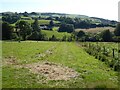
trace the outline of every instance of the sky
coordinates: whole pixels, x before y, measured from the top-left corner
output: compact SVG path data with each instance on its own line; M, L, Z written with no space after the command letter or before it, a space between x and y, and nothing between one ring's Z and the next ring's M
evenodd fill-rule
M0 12L4 12L8 11L15 12L26 12L24 11L31 12L49 12L62 13L75 14L86 15L92 17L97 17L111 20L115 20L118 21L118 4L119 0L0 0Z

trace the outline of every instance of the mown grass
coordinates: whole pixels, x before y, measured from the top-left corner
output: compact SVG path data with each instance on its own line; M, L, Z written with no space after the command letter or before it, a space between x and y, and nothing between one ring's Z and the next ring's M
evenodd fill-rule
M117 72L113 71L102 62L96 59L88 54L79 46L77 46L75 42L32 42L28 41L30 42L20 42L22 43L14 42L3 42L3 61L6 56L6 58L12 55L13 56L18 58L16 59L20 62L23 62L20 64L25 64L27 63L23 61L25 60L29 63L30 63L42 61L48 60L47 61L56 63L61 64L64 66L66 66L72 68L78 72L79 73L79 77L66 81L62 80L58 80L58 81L53 80L47 81L43 76L31 73L30 73L28 69L22 68L15 68L15 66L13 65L3 66L3 75L2 80L3 78L3 85L2 83L3 88L98 88L96 87L103 88L116 88L118 80L117 79ZM44 57L41 59L37 58L37 61L35 57L36 53L43 53L47 50L51 48L54 46L54 49L52 50L52 54Z
M46 37L50 38L54 35L56 38L61 39L64 37L62 36L70 37L72 35L70 33L64 32L60 32L53 30L55 31L44 30L40 31L47 36Z
M21 63L28 63L33 62L41 58L35 58L37 54L42 53L43 53L54 45L53 44L52 42L40 42L40 43L36 41L37 42L29 41L28 42L24 42L20 43L16 42L3 42L3 53L2 51L3 55L3 58L7 58L11 56L16 57L20 64ZM54 44L56 44L55 41Z
M59 47L55 50L56 55L53 54L52 56L48 57L48 60L59 63L63 63L62 64L70 67L73 68L79 72L84 79L83 78L83 82L89 83L88 85L92 82L100 82L98 81L102 82L107 81L109 82L109 78L112 76L116 75L117 74L113 73L112 72L105 64L91 56L90 56L82 49L78 47L76 47L76 45L72 43L61 43ZM108 73L107 71L108 69Z

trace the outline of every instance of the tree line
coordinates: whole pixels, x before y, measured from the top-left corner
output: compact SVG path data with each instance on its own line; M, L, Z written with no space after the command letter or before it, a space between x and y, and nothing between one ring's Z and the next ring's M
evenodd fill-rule
M34 19L36 20L31 24L30 24L26 21L20 21L16 23L15 28L12 26L7 22L2 22L2 39L5 40L9 40L13 39L20 40L28 40L26 39L33 40L54 40L58 41L59 39L53 35L50 39L46 39L45 37L46 36L41 33L41 29L39 28L38 19ZM113 33L111 32L109 31L111 30L104 30L103 32L95 34L89 33L83 31L75 32L74 27L74 25L72 24L67 24L63 23L65 24L61 24L58 30L58 32L66 32L71 33L71 37L69 37L73 39L69 39L73 41L73 40L80 41L93 41L93 42L97 41L110 42L112 41L117 42L119 40L120 32L120 24L119 22L117 26L116 27L116 28ZM49 22L51 23L51 27L55 26L54 25L53 22ZM65 39L63 39L67 36L64 36L62 40L60 41L65 41Z

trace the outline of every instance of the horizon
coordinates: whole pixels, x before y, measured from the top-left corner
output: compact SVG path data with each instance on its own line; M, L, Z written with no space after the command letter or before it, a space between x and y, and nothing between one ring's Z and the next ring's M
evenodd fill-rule
M71 15L76 15L87 16L91 18L93 17L103 19L113 21L119 21L117 20L112 20L104 18L98 17L93 16L91 17L87 15L77 14L68 14ZM65 13L53 12L36 12L34 13L54 13L63 14L67 14L69 13ZM30 13L34 12L35 11L33 11L29 12L26 11L22 12L17 12L18 13L24 13L25 12ZM0 12L1 13L9 12L14 13L15 13L15 12L7 11L3 12Z
M31 12L48 13L59 13L70 14L83 15L91 17L103 18L104 19L113 20L118 21L118 4L119 0L105 0L107 1L101 0L97 1L93 0L90 1L86 0L82 1L84 0L73 0L75 1L71 0L43 0L45 1L39 0L28 0L24 1L22 0L18 1L14 0L9 1L7 0L2 0L0 4L1 4L0 7L1 7L0 10L2 12L16 12L20 13L21 11L21 13L25 12L25 11L29 13Z

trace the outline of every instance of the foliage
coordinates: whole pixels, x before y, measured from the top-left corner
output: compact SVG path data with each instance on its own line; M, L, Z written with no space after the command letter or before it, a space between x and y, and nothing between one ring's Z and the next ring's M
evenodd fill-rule
M33 31L34 32L35 31L40 32L40 27L39 26L38 19L36 18L32 25Z
M3 14L2 20L11 24L12 24L18 21L19 19L20 21L20 16L16 13L14 14Z
M35 31L33 32L32 33L28 38L28 40L40 40L40 36L41 38L40 34L41 36L40 32Z
M93 56L97 59L101 60L102 62L106 62L105 63L116 71L118 71L119 70L118 65L119 67L118 62L118 48L116 43L100 43L96 42L98 43L85 43L82 45L85 49L86 52Z
M59 29L58 32L65 32L72 33L74 31L74 27L73 24L61 24Z
M5 40L10 40L12 37L13 28L12 25L11 27L9 23L5 22L3 22L2 25L2 39Z
M108 30L106 30L102 32L101 35L103 41L107 42L112 41L112 35L110 31Z
M116 36L120 36L120 23L118 23L116 28L114 32Z
M50 27L52 28L54 25L54 23L52 19L49 24Z
M16 24L19 29L20 29L19 32L19 33L23 40L26 40L28 35L30 35L32 31L32 28L28 22L24 21L21 21Z
M77 37L81 38L82 37L86 34L84 33L86 32L80 31L77 33Z
M57 40L55 36L53 34L51 38L49 38L49 41L56 41Z

